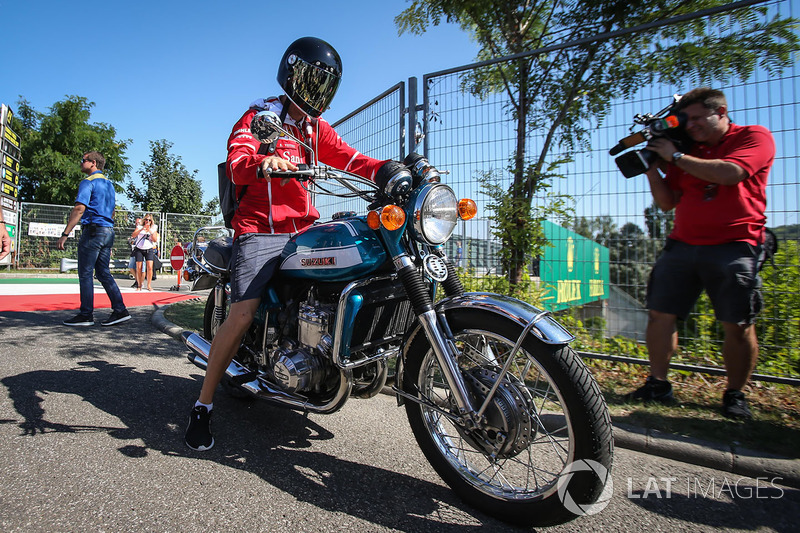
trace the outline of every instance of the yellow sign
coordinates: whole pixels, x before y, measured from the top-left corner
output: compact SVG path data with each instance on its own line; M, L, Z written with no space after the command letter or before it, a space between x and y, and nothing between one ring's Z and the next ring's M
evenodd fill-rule
M19 162L18 162L11 158L11 156L7 154L3 154L2 163L14 171L18 173L19 171Z
M1 169L2 178L15 185L19 185L19 179L18 175L14 173L10 170L6 168Z
M2 193L5 194L12 196L15 198L18 196L18 187L15 186L11 184L4 182L2 184Z
M17 135L7 127L4 127L4 137L10 141L15 147L20 148L20 143Z

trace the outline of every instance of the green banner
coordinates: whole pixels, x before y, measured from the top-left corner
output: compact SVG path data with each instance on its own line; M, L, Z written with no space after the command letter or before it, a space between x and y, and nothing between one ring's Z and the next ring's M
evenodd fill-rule
M553 246L546 248L540 263L540 277L545 291L543 301L544 305L548 310L556 311L609 297L609 249L574 232L545 220L543 227L545 235Z

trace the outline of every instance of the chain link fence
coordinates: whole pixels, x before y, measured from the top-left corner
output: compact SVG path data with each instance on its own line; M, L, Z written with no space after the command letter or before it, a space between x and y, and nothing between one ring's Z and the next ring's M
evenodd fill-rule
M57 250L57 242L67 223L72 206L29 203L20 203L17 250L15 259L17 268L22 269L60 270L62 266L62 259L74 260L66 263L67 268L75 266L74 261L77 257L77 248L81 230L78 224L66 242L64 250ZM149 213L144 211L117 210L114 214L115 241L112 251L112 268L126 270L131 251L130 237L135 228L136 220L147 214L152 214L160 236L158 251L162 262L162 268L169 268L168 254L175 244L187 245L191 241L196 230L203 226L211 225L214 221L214 217L202 215L166 213Z
M550 241L558 247L583 237L605 249L608 272L607 291L592 302L565 309L571 327L580 329L590 338L614 340L622 354L644 340L647 317L644 301L649 273L664 243L671 215L652 210L653 201L645 175L624 179L608 151L630 133L634 115L661 111L673 97L701 84L688 81L686 86L644 86L631 98L612 102L611 110L600 122L584 124L590 134L587 144L570 153L552 153L552 162L568 155L571 161L557 170L566 177L553 180L550 192L567 199L575 215L571 221L552 221L557 225L565 225L577 236ZM492 201L478 181L489 173L499 177L499 184L507 189L511 185L510 162L517 145L512 103L501 92L477 97L468 90L470 76L483 66L478 63L425 75L422 79L423 97L419 107L414 97L416 89L409 83L408 122L409 151L422 152L438 169L450 171L444 179L459 196L476 199L481 217L459 225L445 252L456 258L460 241L461 261L470 289L497 290L504 275L499 259L500 244L487 217ZM739 124L761 124L773 132L778 150L767 188L767 226L779 229L781 252L762 272L765 306L757 325L761 350L758 371L770 374L796 374L800 371L800 251L800 173L798 151L800 144L800 68L796 65L772 76L758 68L746 82L717 81L711 85L726 92L732 119ZM680 344L700 353L720 354L723 334L705 295L679 330ZM547 308L538 268L553 270L579 268L574 256L561 259L526 258L533 281L525 298ZM337 129L349 144L369 155L380 156L360 140L374 136L370 127L394 132L397 124L375 124L355 118L337 123ZM769 8L766 16L798 17L797 4L786 0L761 4ZM530 162L545 140L541 129L528 131L526 159ZM552 196L534 198L534 206L543 207ZM712 356L714 364L722 364L717 356ZM774 361L791 361L791 367ZM421 121L423 136L415 125ZM593 287L579 287L589 293ZM734 35L735 27L725 30Z

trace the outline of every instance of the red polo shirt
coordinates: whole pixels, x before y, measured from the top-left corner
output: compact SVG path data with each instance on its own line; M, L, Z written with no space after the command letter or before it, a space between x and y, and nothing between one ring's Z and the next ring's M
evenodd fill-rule
M748 173L747 178L734 185L718 185L696 178L671 164L665 178L670 188L681 193L675 212L674 226L670 238L693 245L711 245L737 241L744 241L754 245L761 243L764 225L766 221L766 188L769 171L773 163L775 154L775 144L772 134L762 126L740 126L732 123L730 128L718 145L695 144L689 155L705 159L719 159L739 165Z

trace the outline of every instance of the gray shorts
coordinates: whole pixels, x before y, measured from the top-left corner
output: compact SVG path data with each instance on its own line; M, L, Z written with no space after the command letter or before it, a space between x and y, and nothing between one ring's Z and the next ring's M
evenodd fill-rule
M279 263L282 252L290 237L289 234L253 234L240 235L234 242L232 250L231 303L253 299L260 299L263 295L265 288L272 277Z
M707 292L714 308L716 318L720 321L738 324L752 324L762 307L761 280L758 274L758 259L761 252L760 248L744 242L734 242L718 245L691 245L669 239L650 274L647 291L647 308L664 313L673 314L682 319L686 318L703 290Z

